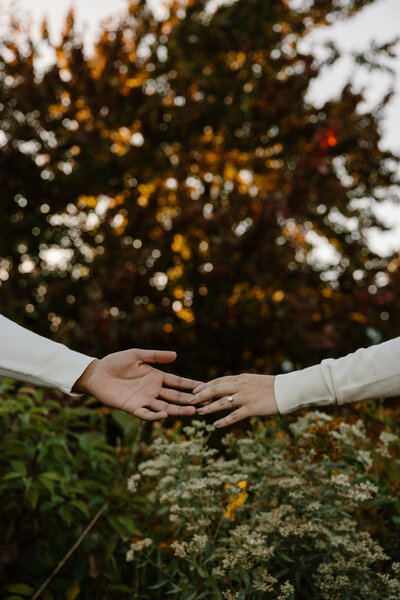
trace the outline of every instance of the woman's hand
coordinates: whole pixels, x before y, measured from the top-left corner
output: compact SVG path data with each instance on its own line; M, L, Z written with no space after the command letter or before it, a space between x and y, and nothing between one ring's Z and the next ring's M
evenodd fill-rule
M251 416L267 416L279 413L275 398L274 387L275 376L266 375L242 374L237 376L226 376L198 386L193 390L194 400L190 403L198 404L215 398L219 398L210 404L197 409L197 413L203 415L223 410L236 409L227 416L213 423L217 427L223 427L234 423Z

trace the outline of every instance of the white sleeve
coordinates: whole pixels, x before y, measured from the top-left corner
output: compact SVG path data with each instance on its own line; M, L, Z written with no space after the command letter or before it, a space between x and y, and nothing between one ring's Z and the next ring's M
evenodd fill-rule
M94 358L71 350L65 346L38 335L18 325L12 321L0 315L0 376L16 379L47 387L53 387L70 394L73 386L77 380Z
M371 399L400 395L400 337L366 348L362 348L344 357L337 359L325 359L320 364L285 374L277 375L275 379L275 393L277 405L280 413L285 414L303 407L343 404Z

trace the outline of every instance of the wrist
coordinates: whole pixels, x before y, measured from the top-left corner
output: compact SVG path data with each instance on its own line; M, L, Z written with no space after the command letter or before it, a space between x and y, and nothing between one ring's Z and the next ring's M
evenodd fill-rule
M266 393L269 400L269 407L272 412L271 414L279 414L279 410L276 398L275 385L276 376L272 375L266 375Z
M90 382L94 371L98 362L98 359L94 359L87 367L81 375L76 381L71 391L79 393L90 393Z

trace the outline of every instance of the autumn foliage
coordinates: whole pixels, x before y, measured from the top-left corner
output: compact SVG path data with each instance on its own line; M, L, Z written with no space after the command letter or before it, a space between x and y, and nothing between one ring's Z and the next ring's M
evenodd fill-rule
M340 96L317 109L304 99L310 83L319 74L324 62L299 51L298 44L313 28L353 14L367 4L369 0L316 0L306 9L294 9L294 3L239 0L212 13L203 0L192 0L185 6L175 1L167 18L158 22L142 1L130 3L125 16L116 24L105 25L91 56L86 57L70 13L52 66L43 73L35 72L36 47L17 21L12 23L3 45L0 67L1 184L0 300L3 313L34 330L96 356L127 347L172 347L180 353L180 369L197 378L238 371L279 372L311 364L329 356L338 356L399 333L398 256L382 259L369 249L364 232L371 227L383 228L373 211L373 203L395 195L397 158L379 148L379 118L383 104L373 114L360 111L363 96L347 85ZM317 239L331 245L332 261L319 262L313 247ZM326 62L335 62L339 52L332 46ZM65 262L50 262L62 248ZM51 45L44 25L42 43ZM392 51L388 46L375 53Z

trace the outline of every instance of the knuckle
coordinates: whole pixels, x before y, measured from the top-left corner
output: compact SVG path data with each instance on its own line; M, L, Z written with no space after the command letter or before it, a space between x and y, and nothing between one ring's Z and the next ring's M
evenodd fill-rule
M239 382L241 387L242 387L246 386L249 382L249 378L247 374L242 374L241 377L240 382Z

